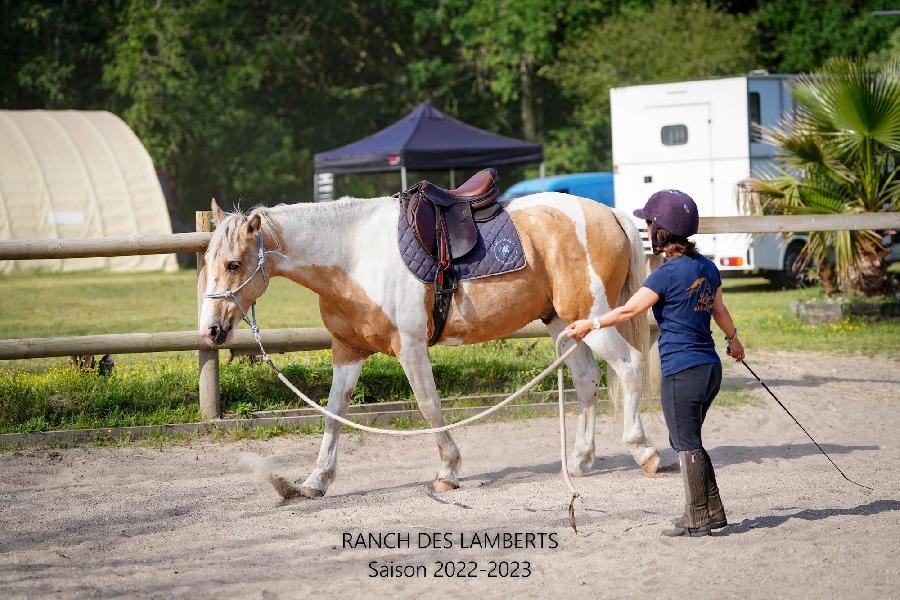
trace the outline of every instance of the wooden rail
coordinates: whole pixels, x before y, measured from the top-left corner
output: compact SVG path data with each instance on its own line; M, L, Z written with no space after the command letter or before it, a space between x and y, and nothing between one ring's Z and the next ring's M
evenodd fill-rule
M878 213L842 214L760 216L726 217L700 217L699 234L748 233L772 233L851 230L869 229L884 230L900 228L900 212L882 212Z
M11 360L79 355L144 353L178 351L216 351L225 349L258 353L258 347L252 334L248 329L235 330L232 342L223 346L209 346L197 331L115 334L19 339L0 339L0 360ZM285 328L264 330L262 335L267 352L273 353L331 349L332 336L325 328ZM535 338L548 336L547 331L540 322L535 322L503 339Z
M178 252L204 252L211 233L198 231L194 233L171 234L167 235L99 238L80 238L49 240L0 240L0 260L49 259L99 257L163 254ZM771 233L869 229L900 229L900 212L882 212L857 214L732 217L704 217L700 219L699 234L744 233Z
M204 252L211 236L208 232L185 233L145 236L139 235L124 237L92 238L77 238L46 240L24 240L0 241L0 260L51 259L126 256L162 254L185 252Z

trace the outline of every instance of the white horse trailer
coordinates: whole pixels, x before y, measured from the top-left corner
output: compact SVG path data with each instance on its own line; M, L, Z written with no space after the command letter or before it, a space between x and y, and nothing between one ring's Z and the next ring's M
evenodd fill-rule
M615 204L629 213L642 205L654 191L669 188L680 189L695 198L701 216L738 216L743 214L737 202L736 184L747 177L764 172L773 163L775 148L762 142L754 125L771 126L794 109L788 83L790 75L752 75L708 80L630 86L610 89ZM767 276L790 283L791 265L805 242L802 235L785 240L779 235L720 234L696 236L700 251L714 260L721 270L762 270Z

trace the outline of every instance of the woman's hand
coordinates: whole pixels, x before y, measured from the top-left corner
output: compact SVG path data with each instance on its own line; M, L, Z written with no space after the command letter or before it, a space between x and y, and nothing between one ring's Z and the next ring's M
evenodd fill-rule
M615 326L620 323L631 319L647 310L658 301L659 297L655 292L645 287L641 287L624 305L613 309L599 317L599 328L606 328ZM567 326L564 332L568 337L581 341L589 333L594 329L594 319L583 319L574 321Z
M745 352L743 347L741 343L736 336L731 342L727 344L726 354L730 356L739 362L745 359Z
M577 320L571 323L566 327L565 332L568 337L581 341L593 328L593 319L584 319L582 320Z

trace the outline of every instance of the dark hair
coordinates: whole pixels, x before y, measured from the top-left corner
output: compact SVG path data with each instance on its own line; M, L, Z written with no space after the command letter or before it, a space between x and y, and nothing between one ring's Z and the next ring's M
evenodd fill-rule
M668 255L675 254L679 254L691 256L695 256L698 254L696 244L686 238L673 234L664 228L654 224L654 232L659 248Z

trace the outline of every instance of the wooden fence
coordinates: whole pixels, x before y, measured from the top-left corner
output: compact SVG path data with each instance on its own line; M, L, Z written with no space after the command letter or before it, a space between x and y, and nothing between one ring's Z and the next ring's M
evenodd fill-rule
M199 384L201 413L206 420L221 417L219 397L219 349L252 352L256 347L252 334L246 330L238 330L229 345L211 348L196 331L122 334L0 340L0 360L109 353L114 354L175 351L197 351L199 355ZM47 240L0 241L0 260L50 259L121 256L193 252L198 253L198 267L202 265L202 257L210 238L212 226L210 212L201 210L197 215L197 232L169 235ZM708 217L700 219L699 234L737 233L768 233L876 229L881 230L900 229L900 213L867 213L846 215L809 215L742 217ZM264 334L267 350L274 352L318 350L330 348L331 338L326 329L267 329ZM536 322L507 337L512 338L531 338L546 336L546 330Z

